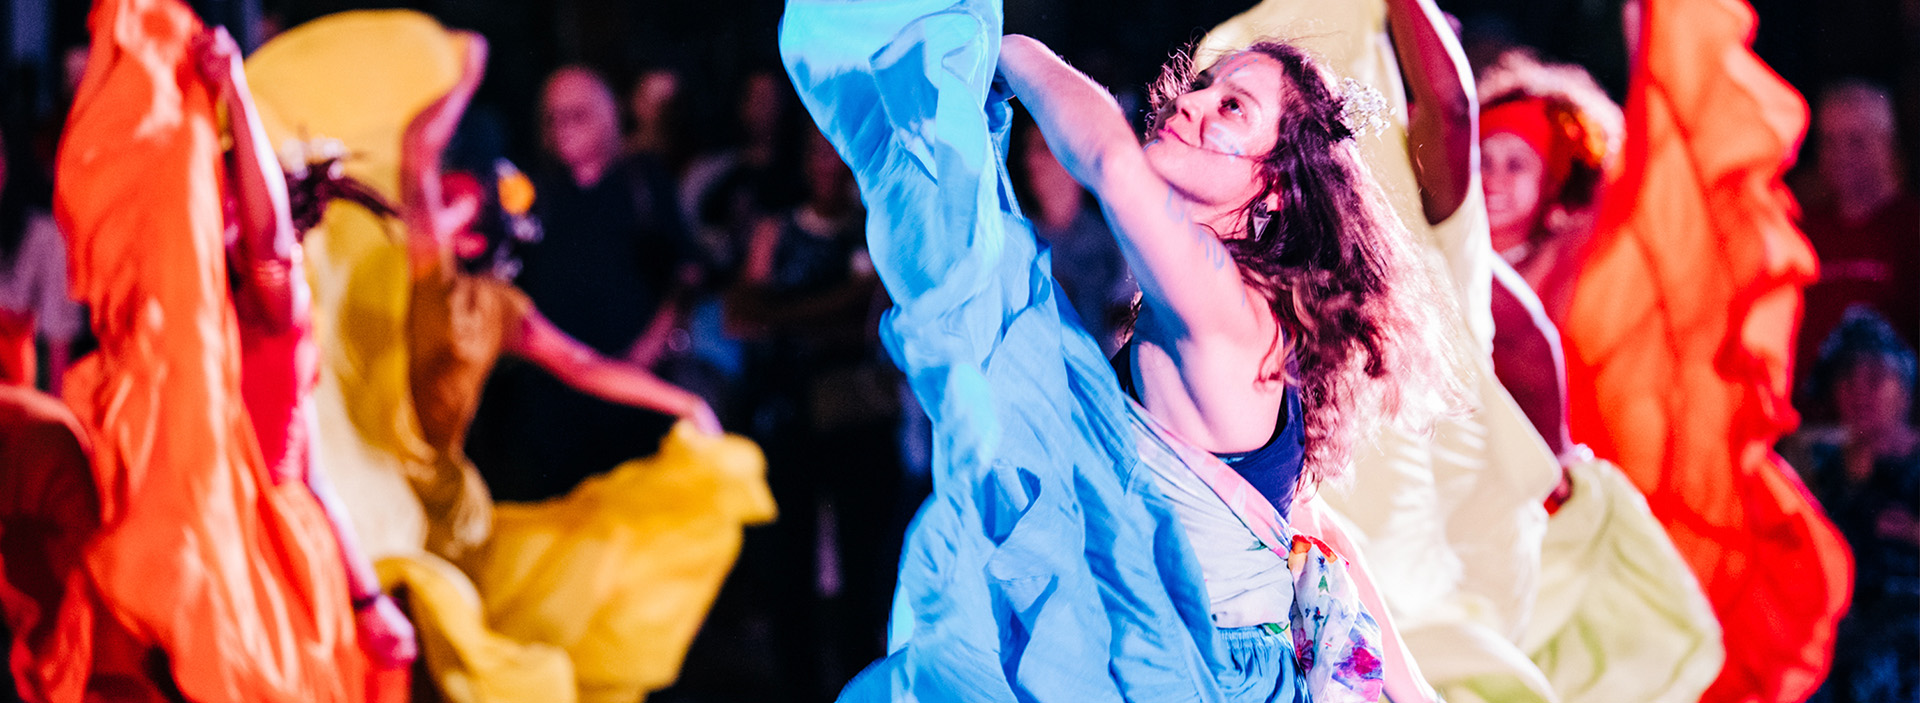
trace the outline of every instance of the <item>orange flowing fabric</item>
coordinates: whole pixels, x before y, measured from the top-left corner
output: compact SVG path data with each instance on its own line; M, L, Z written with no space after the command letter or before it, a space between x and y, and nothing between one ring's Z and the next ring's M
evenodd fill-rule
M1749 50L1755 15L1741 0L1645 0L1641 56L1629 85L1625 161L1607 190L1601 220L1572 291L1565 329L1573 436L1619 464L1642 492L1701 582L1723 626L1727 658L1720 676L1702 698L1709 703L1800 701L1813 692L1829 668L1835 627L1851 594L1852 560L1839 534L1770 447L1799 420L1787 402L1792 345L1804 286L1814 279L1816 258L1789 218L1793 203L1779 180L1807 127L1806 102Z
M88 69L70 114L59 155L55 211L70 240L72 291L89 306L100 349L74 367L66 379L67 400L95 445L94 475L102 527L84 556L85 581L104 612L93 615L96 625L118 630L108 636L163 653L179 692L193 701L331 702L365 700L368 692L367 662L357 646L340 551L323 512L303 482L273 483L250 426L240 392L240 352L222 242L218 140L211 98L190 62L188 47L201 28L191 11L177 0L99 0L89 16L93 39Z

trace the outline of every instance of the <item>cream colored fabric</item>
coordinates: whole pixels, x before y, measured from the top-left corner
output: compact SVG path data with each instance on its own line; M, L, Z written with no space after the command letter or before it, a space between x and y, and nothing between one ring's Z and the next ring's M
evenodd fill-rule
M1374 447L1359 453L1352 489L1327 493L1326 502L1350 522L1398 626L1424 674L1449 701L1556 701L1551 685L1515 643L1527 622L1539 584L1539 552L1547 524L1541 502L1557 482L1559 469L1546 445L1493 375L1491 362L1490 249L1483 196L1476 181L1459 210L1440 225L1427 225L1407 148L1405 91L1385 27L1386 7L1380 1L1307 2L1303 0L1269 0L1221 25L1201 42L1198 59L1202 66L1226 52L1262 39L1279 39L1307 49L1340 78L1352 78L1379 91L1388 102L1393 129L1358 139L1368 167L1459 307L1455 339L1472 360L1462 379L1479 404L1470 416L1442 424L1429 439L1387 429Z
M1724 659L1719 623L1696 579L1630 479L1609 461L1586 461L1570 467L1573 489L1570 499L1551 517L1543 552L1541 594L1520 643L1551 680L1564 703L1689 703L1696 701L1717 676Z

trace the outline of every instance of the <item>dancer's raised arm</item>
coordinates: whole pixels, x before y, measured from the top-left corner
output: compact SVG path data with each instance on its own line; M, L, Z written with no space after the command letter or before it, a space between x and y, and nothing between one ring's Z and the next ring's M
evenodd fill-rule
M416 278L443 266L451 267L454 263L453 244L454 234L477 214L481 203L471 200L447 203L441 184L441 159L474 93L484 76L488 50L485 40L478 34L465 32L467 53L461 76L447 93L416 115L404 131L400 165L401 211L407 230L410 268Z
M235 304L251 323L276 333L286 330L296 318L305 318L306 297L295 295L286 268L293 265L299 244L291 216L286 180L247 87L238 45L223 26L204 31L195 43L195 59L215 98L227 111L234 146L227 154L226 176L235 207L238 240L232 243L232 264L241 270Z
M1390 31L1412 99L1408 127L1409 147L1420 190L1424 212L1430 224L1436 224L1451 216L1467 198L1473 170L1478 167L1477 101L1473 78L1463 51L1440 9L1430 0L1387 0Z
M1108 91L1068 65L1043 44L1026 36L1010 35L1004 39L998 68L1017 98L1029 109L1061 164L1099 199L1120 240L1121 248L1145 292L1142 304L1171 313L1182 329L1171 331L1179 338L1202 338L1225 334L1241 340L1272 331L1267 304L1245 281L1220 238L1246 236L1237 213L1259 195L1252 178L1221 180L1246 187L1183 193L1155 170ZM1216 166L1252 171L1254 161L1274 145L1242 143L1250 124L1273 121L1280 107L1228 79L1216 91L1196 91L1180 98L1157 120L1155 140L1176 140L1196 148L1201 156L1175 166L1203 167L1202 160L1220 160Z

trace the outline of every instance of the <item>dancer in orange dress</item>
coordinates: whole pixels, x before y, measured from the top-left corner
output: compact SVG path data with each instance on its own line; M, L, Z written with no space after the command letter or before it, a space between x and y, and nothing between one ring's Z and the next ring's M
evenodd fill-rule
M324 509L339 544L362 648L381 668L394 669L412 661L415 651L414 634L404 615L381 590L371 562L360 549L350 522L323 470L312 461L313 410L311 392L318 379L319 350L311 335L310 294L301 260L300 236L316 222L294 222L286 178L273 152L246 85L237 44L223 27L204 32L193 48L198 67L227 116L233 143L225 161L227 219L225 237L229 277L241 345L241 391L263 459L275 484L306 484Z
M203 31L190 9L176 0L101 0L91 12L92 56L69 118L59 160L55 210L71 243L73 292L88 305L100 349L71 370L64 391L94 447L93 470L101 527L88 541L74 585L95 606L61 614L60 633L75 645L61 653L70 669L47 699L68 700L104 696L142 700L249 701L362 701L369 696L368 658L360 649L341 548L325 510L304 481L278 481L263 455L243 398L241 335L232 298L222 223L222 163L216 116L217 90L193 68Z

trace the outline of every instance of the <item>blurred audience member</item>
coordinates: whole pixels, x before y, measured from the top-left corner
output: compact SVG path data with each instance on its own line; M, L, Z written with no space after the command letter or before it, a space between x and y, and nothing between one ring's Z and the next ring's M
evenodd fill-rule
M683 175L680 197L705 256L723 273L729 275L742 263L752 229L761 219L790 207L801 197L794 182L800 177L791 169L792 151L796 145L791 90L783 74L772 69L750 72L742 86L736 113L738 134L732 142L722 148L694 159Z
M1867 304L1883 314L1909 346L1920 345L1920 299L1915 282L1920 280L1920 199L1903 183L1893 106L1886 90L1870 83L1851 81L1837 84L1821 94L1815 117L1816 185L1803 195L1806 208L1801 226L1820 257L1820 280L1805 290L1805 309L1797 358L1803 379L1819 346L1850 305ZM1818 403L1809 398L1801 404L1817 411Z
M790 92L783 74L771 71L755 71L746 76L735 114L738 130L724 147L694 159L684 171L678 198L687 217L698 260L704 270L703 285L690 293L683 328L669 331L669 348L660 369L663 376L704 396L728 424L751 424L751 400L744 397L748 358L740 340L728 332L722 300L739 275L756 224L791 206L798 196L800 176L793 165L794 135Z
M1916 354L1880 315L1860 305L1848 309L1836 329L1822 342L1813 370L1814 387L1838 419L1838 425L1806 429L1790 442L1791 453L1813 493L1845 535L1854 553L1856 572L1853 605L1839 628L1832 673L1811 701L1831 703L1920 700L1920 620L1920 438L1908 419L1915 387Z
M633 119L633 128L624 139L625 150L632 154L647 154L660 161L670 174L677 174L685 167L690 156L690 147L680 122L682 101L680 75L670 68L653 68L644 71L636 78L628 97L627 107Z
M865 215L851 174L826 139L814 133L804 149L805 202L780 216L763 218L756 226L739 281L727 299L730 327L755 342L750 388L755 389L753 433L768 451L769 482L783 514L768 536L773 543L774 636L780 670L802 700L825 700L864 663L884 653L885 629L904 524L894 519L902 477L895 431L899 421L898 377L877 344L877 311L881 288L865 243ZM822 603L835 596L843 604L840 618L821 620Z
M535 212L544 227L544 239L524 253L518 285L556 328L605 356L648 365L658 357L673 322L674 299L687 278L687 247L670 180L655 159L643 153L622 157L618 104L607 84L591 70L573 65L552 73L543 90L541 108L543 144L554 162L537 174ZM498 500L531 501L562 495L586 476L610 469L622 461L654 453L672 418L595 399L526 364L501 365L492 381L467 447Z
M6 135L0 133L0 368L0 374L9 381L34 386L39 375L36 346L45 345L46 388L57 394L74 344L85 322L80 305L68 297L66 243L50 214L36 205L23 187L9 187L9 152L5 147Z
M1117 244L1096 203L1059 162L1029 118L1019 122L1019 142L1014 147L1023 201L1037 234L1052 246L1052 271L1085 328L1101 346L1104 353L1110 356L1121 346L1121 323L1125 322L1138 291Z

